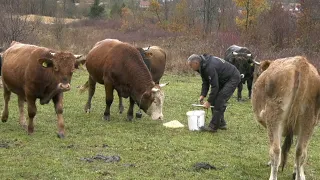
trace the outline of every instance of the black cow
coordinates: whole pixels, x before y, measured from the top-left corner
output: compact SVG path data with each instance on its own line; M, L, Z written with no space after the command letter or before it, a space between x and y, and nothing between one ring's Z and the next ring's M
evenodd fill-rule
M229 47L225 53L225 60L236 66L239 71L243 80L238 84L237 99L239 102L242 98L241 91L242 93L243 85L246 81L249 94L249 100L251 97L253 78L254 67L253 60L253 56L249 49L245 47L241 47L236 45L233 45Z

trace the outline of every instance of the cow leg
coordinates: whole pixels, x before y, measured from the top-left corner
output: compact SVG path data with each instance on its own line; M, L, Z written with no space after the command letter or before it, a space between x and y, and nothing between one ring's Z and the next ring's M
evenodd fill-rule
M58 131L57 136L60 138L64 138L65 136L64 122L63 115L63 93L59 93L59 94L55 96L52 98L54 105L55 111L57 115L57 121Z
M35 103L36 99L36 98L31 97L27 97L28 111L29 120L28 125L28 133L29 135L33 133L34 129L34 127L33 120L36 114L37 110Z
M96 81L94 81L89 75L88 85L89 83L88 98L87 102L85 106L85 111L86 113L90 113L91 109L91 104L92 98L95 92L96 85Z
M307 148L310 137L311 138L313 131L313 125L310 123L309 127L301 127L300 132L297 139L296 151L295 164L294 172L293 176L295 176L295 180L305 180L304 165L305 162L307 157Z
M10 102L11 91L10 91L5 87L7 86L3 86L4 94L3 93L4 97L4 103L5 101L4 108L4 109L2 113L2 117L1 118L2 122L6 122L8 118L9 114L8 107L9 100Z
M266 125L269 141L269 153L271 169L269 180L277 180L277 174L281 161L281 140L283 129L283 128L281 124L283 120L284 119L280 119L283 117L283 112L277 103L270 101L272 102L267 102L266 106L265 113L263 113L263 118L265 122L266 120Z
M18 100L19 112L19 122L21 126L25 129L27 129L26 121L25 117L24 110L25 97L23 96L18 96Z
M241 94L243 87L243 85L241 81L238 85L237 98L237 99L239 102L242 98L242 94Z
M252 90L253 78L249 77L251 78L247 79L247 81L248 95L249 99L251 99Z
M267 119L267 121L271 122L271 123L267 125L268 134L270 146L269 153L270 159L271 171L269 180L277 180L277 174L278 170L281 160L281 146L280 148L281 143L282 131L280 125L277 121L276 117L282 117L275 115L277 116L270 117L266 117Z
M122 98L118 92L119 102L119 113L122 114L124 110L123 102Z
M271 142L270 145L269 153L270 159L271 171L269 180L277 180L277 174L281 159L280 158L281 152L280 143L281 139L279 135L275 135L271 132L269 132L269 137Z
M132 121L133 117L133 112L134 104L135 104L134 100L130 97L130 104L127 114L127 119L130 121Z
M113 100L113 92L114 88L113 88L112 84L106 84L105 82L105 86L106 100L106 106L104 114L104 120L110 120L110 108L112 104Z

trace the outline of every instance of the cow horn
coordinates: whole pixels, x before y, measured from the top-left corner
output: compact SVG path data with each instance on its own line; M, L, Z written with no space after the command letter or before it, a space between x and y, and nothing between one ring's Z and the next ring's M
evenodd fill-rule
M148 51L149 50L151 46L149 46L141 49L145 50L143 51Z
M260 65L260 62L255 61L255 58L253 61L254 64L259 65Z
M170 83L165 83L163 84L158 85L161 87L161 88L169 84Z
M78 59L82 57L84 55L74 55L76 59Z
M51 52L49 53L53 56L56 54Z
M154 87L154 89L153 87L151 91L154 92L158 92L160 89Z
M232 52L233 55L238 55L238 53L236 52Z
M253 55L251 54L247 54L248 57L251 57Z

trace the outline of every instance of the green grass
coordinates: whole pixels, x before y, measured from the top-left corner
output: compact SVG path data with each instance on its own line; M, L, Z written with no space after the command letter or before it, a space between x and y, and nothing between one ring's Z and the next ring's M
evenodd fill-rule
M247 101L237 103L234 95L229 102L229 106L226 112L226 117L229 129L215 134L188 131L186 111L197 109L190 105L197 101L201 86L201 80L199 76L187 76L165 75L161 82L171 82L165 89L166 98L164 105L164 121L153 121L145 113L141 120L135 120L131 122L126 121L126 113L118 115L118 99L116 95L112 108L111 121L107 122L101 119L105 108L103 86L98 85L92 104L92 111L89 115L84 113L84 107L87 97L87 93L80 95L75 87L84 83L87 79L87 72L79 71L74 74L72 85L73 89L65 94L64 107L64 113L66 132L66 138L61 140L56 137L57 128L55 115L52 103L42 106L38 104L38 110L35 122L35 131L33 135L29 135L19 126L18 117L17 97L13 93L11 97L8 123L0 123L0 145L8 145L8 148L0 148L0 169L1 179L84 179L177 179L224 179L235 180L268 179L270 170L266 165L269 159L266 129L257 124L253 118L250 102L247 98L247 90L243 95ZM307 179L320 179L319 133L317 128L310 143L308 154L308 161L306 167ZM91 157L98 154L107 155L118 155L122 158L120 162L108 163L101 161L87 162L79 159L86 157ZM291 150L287 165L284 172L279 172L279 179L290 179L293 168L294 149ZM208 170L194 171L193 165L199 162L206 162L217 167L217 170ZM162 123L177 119L186 126L184 128L176 129L165 128ZM209 112L206 123L210 121L211 113ZM125 100L125 111L128 107L128 100ZM1 98L0 108L3 109L3 99ZM134 164L136 167L128 167L127 164ZM109 147L102 147L104 143Z

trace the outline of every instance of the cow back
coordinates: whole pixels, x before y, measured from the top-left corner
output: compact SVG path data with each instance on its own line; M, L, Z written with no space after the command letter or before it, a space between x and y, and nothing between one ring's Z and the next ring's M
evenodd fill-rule
M150 57L148 58L150 61L150 70L152 77L153 81L157 83L158 84L160 80L163 75L165 70L166 60L166 53L164 50L157 46L152 46L146 51L149 53L151 53Z
M86 67L92 78L99 83L101 84L105 83L103 81L103 76L104 68L103 68L105 63L108 63L106 58L110 50L116 45L122 43L121 41L114 39L106 39L96 43L94 47L90 50L86 58Z

